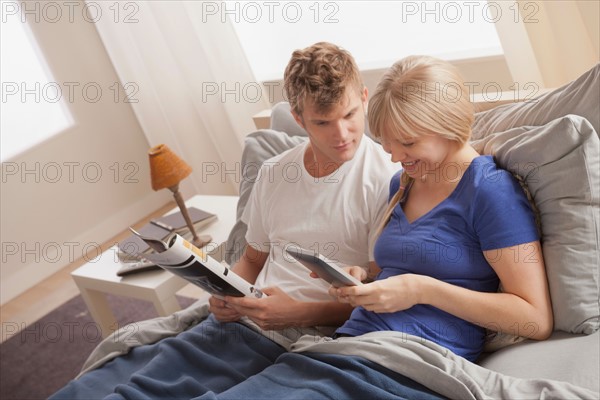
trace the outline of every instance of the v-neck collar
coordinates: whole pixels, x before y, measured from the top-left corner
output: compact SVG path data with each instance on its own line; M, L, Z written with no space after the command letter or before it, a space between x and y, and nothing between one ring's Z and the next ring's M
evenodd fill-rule
M478 156L473 159L463 174L456 186L448 196L430 210L411 222L409 222L401 206L407 201L409 193L413 185L413 180L407 186L402 197L394 209L394 213L398 218L402 231L407 231L412 229L417 226L421 225L424 221L429 219L440 208L447 202L458 194L462 189L463 184L464 186L465 177L470 171L477 159L483 156Z

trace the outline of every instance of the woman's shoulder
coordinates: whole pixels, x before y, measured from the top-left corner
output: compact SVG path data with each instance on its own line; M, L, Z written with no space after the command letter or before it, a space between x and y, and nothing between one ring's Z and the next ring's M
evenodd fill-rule
M497 165L493 157L489 155L476 157L473 161L469 173L469 182L473 191L472 195L477 202L487 198L491 201L499 201L506 200L507 196L511 198L523 195L522 190L518 182L512 174L508 170L504 169Z
M476 186L486 188L492 188L497 187L498 184L509 184L513 182L514 178L510 172L498 166L492 155L481 155L472 160L471 165L468 171L469 180Z

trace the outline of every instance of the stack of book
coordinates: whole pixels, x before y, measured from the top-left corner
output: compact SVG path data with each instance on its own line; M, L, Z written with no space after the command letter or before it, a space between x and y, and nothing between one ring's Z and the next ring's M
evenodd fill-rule
M141 255L152 251L148 245L136 235L131 235L124 240L118 243L118 257L123 266L116 274L122 276L137 272L160 268L151 263L146 261ZM157 238L163 240L173 233L177 233L186 239L190 239L192 235L182 215L179 211L151 221L147 224L138 230L141 235ZM194 207L189 207L188 210L191 220L197 233L211 224L218 220L217 215L204 211Z

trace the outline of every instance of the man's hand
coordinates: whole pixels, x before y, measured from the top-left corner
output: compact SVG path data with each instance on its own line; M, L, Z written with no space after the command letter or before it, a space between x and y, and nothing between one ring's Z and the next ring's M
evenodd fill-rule
M213 313L216 319L221 322L231 322L239 320L241 316L235 309L228 305L225 301L215 297L211 296L209 299L209 311Z
M225 301L237 314L247 316L261 328L267 330L280 330L292 326L307 326L308 322L303 319L302 307L302 303L292 298L276 286L262 289L263 293L268 296L259 299L250 297L226 297Z

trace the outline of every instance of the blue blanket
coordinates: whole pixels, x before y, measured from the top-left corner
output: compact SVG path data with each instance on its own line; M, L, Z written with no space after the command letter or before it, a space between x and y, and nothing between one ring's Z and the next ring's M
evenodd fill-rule
M268 398L276 399L291 398L331 399L350 398L387 398L392 399L415 398L441 398L423 386L397 373L361 357L313 353L289 353L282 347L255 330L239 323L222 324L210 318L175 337L164 339L154 344L135 347L128 354L118 357L99 368L85 374L55 394L52 398L87 399L101 398L116 399L156 399L225 398L229 399Z
M91 354L80 377L55 394L52 398L84 399L101 398L170 398L277 398L436 398L436 393L449 398L475 399L518 398L599 398L597 392L567 383L545 379L520 379L501 374L477 365L432 342L399 332L374 332L356 337L345 337L334 340L311 328L279 331L262 331L248 322L220 324L208 315L208 305L199 303L170 316L125 327L108 338Z
M253 398L262 399L388 399L440 399L444 398L414 381L366 359L355 356L345 356L333 354L303 353L287 353L279 357L274 365L269 367L259 374L232 388L219 394L210 391L197 399L234 399L245 400Z

